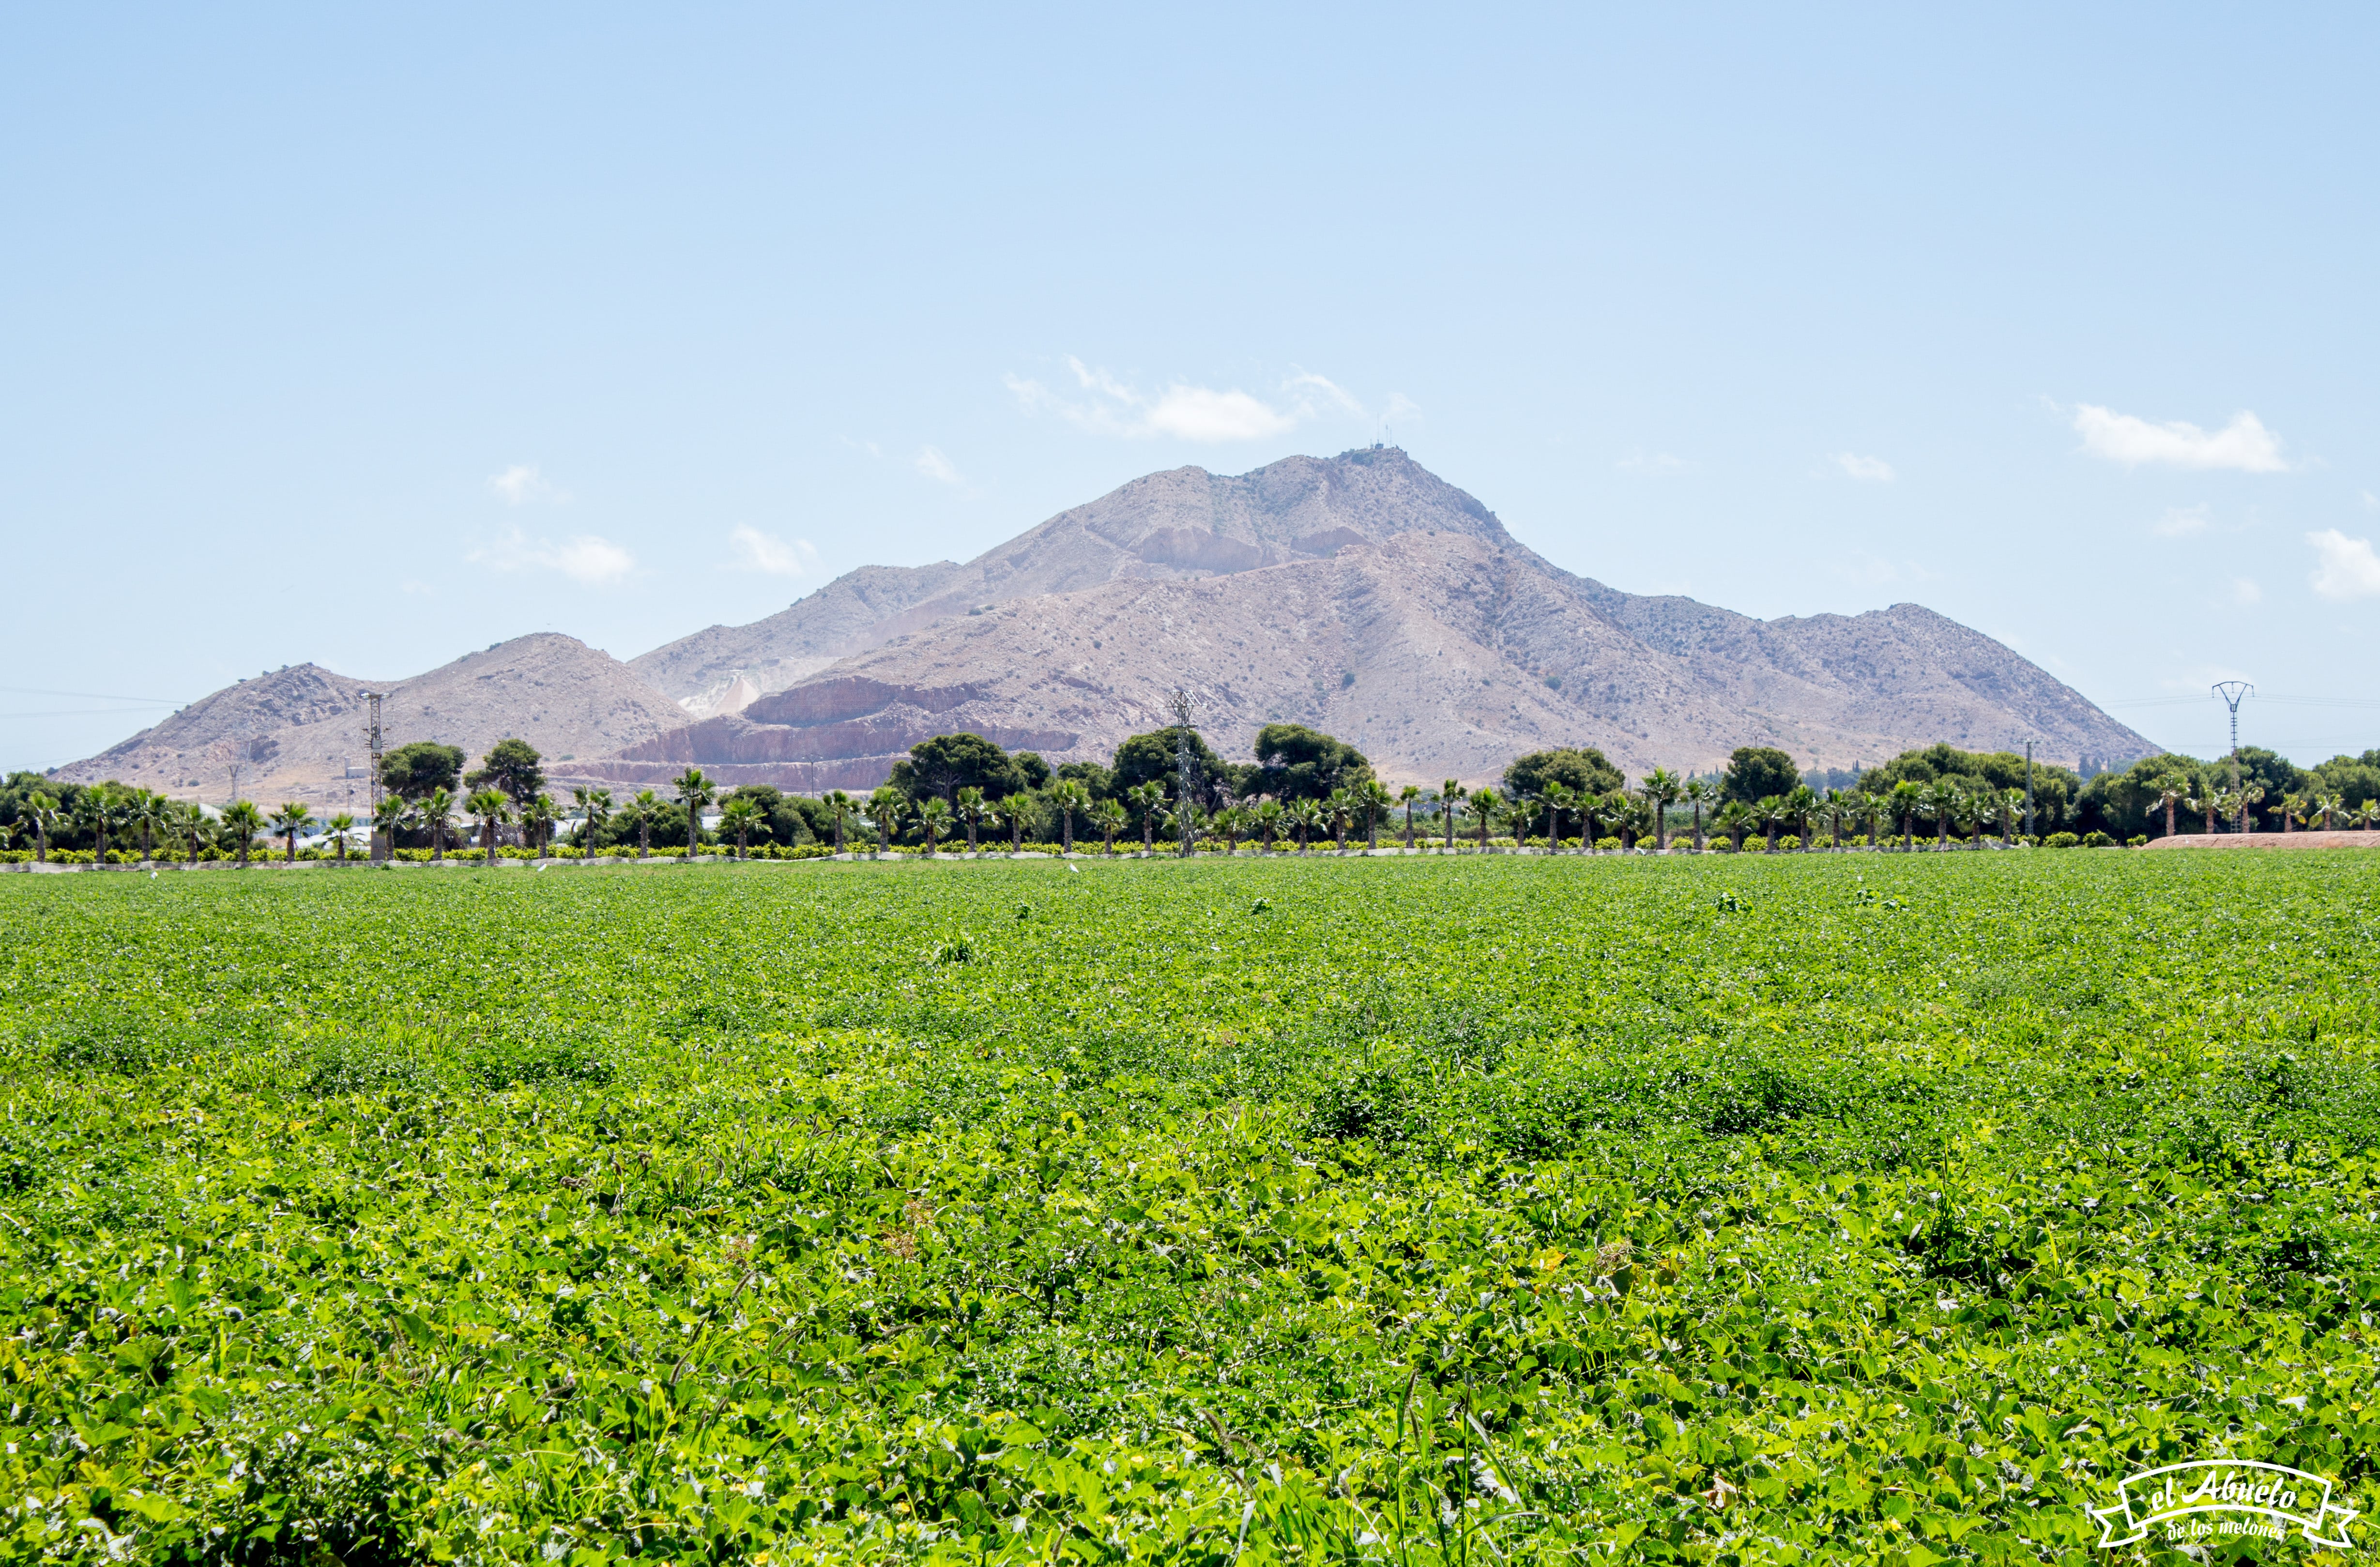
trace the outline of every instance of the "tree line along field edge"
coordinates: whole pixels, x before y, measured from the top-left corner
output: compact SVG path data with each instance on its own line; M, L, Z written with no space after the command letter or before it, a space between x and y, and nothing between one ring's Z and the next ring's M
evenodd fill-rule
M2374 1501L2374 1159L2373 872L2351 853L2267 857L2074 856L1577 861L985 864L966 878L765 877L722 866L601 889L575 878L64 879L0 890L9 957L0 968L0 1374L7 1380L6 1559L129 1553L153 1560L1199 1560L2086 1561L2114 1478L2171 1457L2257 1456L2334 1476L2359 1507Z

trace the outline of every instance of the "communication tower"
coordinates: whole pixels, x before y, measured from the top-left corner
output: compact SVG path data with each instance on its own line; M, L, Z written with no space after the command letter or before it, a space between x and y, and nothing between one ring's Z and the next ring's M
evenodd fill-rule
M2226 680L2212 686L2214 693L2226 702L2229 712L2230 735L2230 771L2232 790L2238 791L2240 782L2239 754L2238 716L2241 700L2253 692L2252 684L2239 680Z

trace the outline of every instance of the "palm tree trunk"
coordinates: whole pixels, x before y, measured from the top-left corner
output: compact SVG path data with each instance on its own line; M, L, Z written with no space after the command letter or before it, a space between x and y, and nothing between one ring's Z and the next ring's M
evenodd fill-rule
M1012 835L1012 853L1021 853L1021 817L1012 808L1011 815Z
M1072 855L1072 837L1071 807L1062 810L1062 853Z
M1694 836L1695 852L1699 854L1706 851L1706 843L1703 821L1702 804L1698 801L1694 804Z
M1404 846L1409 853L1415 848L1414 809L1409 802L1406 807L1406 820L1404 836Z
M650 820L639 820L639 859L650 859Z

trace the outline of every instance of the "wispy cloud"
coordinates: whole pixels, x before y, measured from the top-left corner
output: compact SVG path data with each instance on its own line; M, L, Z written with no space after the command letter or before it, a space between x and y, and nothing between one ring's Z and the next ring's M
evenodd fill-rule
M511 466L488 480L490 489L511 505L537 503L555 504L568 500L568 495L542 476L539 465L533 463Z
M1894 469L1885 459L1845 452L1833 455L1831 460L1845 475L1856 480L1867 482L1891 482L1898 477Z
M785 541L748 526L737 526L729 535L737 565L742 570L794 577L804 576L816 560L817 551L808 540Z
M2170 508L2151 527L2151 531L2159 537L2177 538L2192 536L2205 532L2211 525L2209 508L2204 504L2187 507Z
M2342 601L2380 596L2380 557L2370 540L2350 538L2337 528L2307 533L2306 540L2316 551L2318 564L2309 579L2313 591L2322 598Z
M2086 452L2129 467L2151 464L2201 470L2233 470L2250 473L2286 473L2292 466L2281 456L2279 436L2265 428L2252 411L2240 410L2221 429L2211 432L2186 421L2154 422L2094 405L2079 405L2072 413L2072 426L2082 436Z
M955 487L964 484L963 477L949 457L939 449L930 444L920 448L912 464L920 474L938 482Z
M578 535L558 541L543 538L530 538L516 528L494 542L470 552L466 560L501 571L552 570L581 584L599 585L622 580L636 569L635 558L627 550L597 535Z
M1206 443L1266 439L1286 434L1306 421L1332 410L1361 416L1366 412L1359 402L1327 378L1305 371L1291 375L1267 398L1236 388L1224 390L1177 382L1156 391L1142 389L1070 356L1066 362L1077 384L1071 394L1012 374L1003 379L1010 391L1028 412L1053 414L1092 433L1127 438L1167 436Z
M2371 490L2364 490L2360 492L2363 506L2370 511L2380 512L2380 495L2375 495Z
M1651 477L1666 477L1685 471L1688 466L1683 459L1666 453L1649 454L1638 449L1619 460L1615 466L1620 471Z
M2262 601L2264 594L2260 586L2252 578L2240 577L2232 580L2231 597L2233 603L2243 606L2252 605Z
M1854 547L1835 562L1831 570L1840 577L1872 586L1881 586L1904 582L1924 583L1940 579L1938 573L1915 561L1894 561Z

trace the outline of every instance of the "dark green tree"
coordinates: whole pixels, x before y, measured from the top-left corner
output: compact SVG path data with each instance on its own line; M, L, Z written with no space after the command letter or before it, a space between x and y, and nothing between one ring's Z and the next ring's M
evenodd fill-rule
M1282 801L1326 799L1334 789L1357 785L1374 776L1368 760L1352 746L1301 724L1274 723L1261 729L1257 740L1255 768L1245 772L1240 782L1242 794L1263 794Z
M908 759L893 765L888 782L914 802L934 796L952 804L959 789L972 787L983 790L988 798L1000 799L1031 786L1020 763L995 743L968 732L934 736L911 747Z
M385 788L408 799L423 799L441 788L452 793L459 783L466 754L459 747L419 740L397 747L382 756L382 783Z
M1178 796L1177 746L1181 731L1176 725L1132 736L1117 747L1111 773L1112 794L1126 798L1133 788L1145 784L1158 784L1168 800ZM1236 771L1218 756L1194 727L1189 732L1196 802L1208 809L1221 808L1236 780Z
M1742 747L1733 751L1722 783L1723 798L1750 805L1772 796L1789 796L1801 783L1800 771L1788 753L1773 747Z
M1116 791L1114 781L1109 770L1096 762L1071 762L1061 765L1056 771L1056 777L1061 781L1073 781L1083 785L1087 802L1094 804L1115 796Z
M531 800L546 787L540 754L524 739L509 737L498 741L485 755L481 767L470 773L464 782L474 790L493 786L516 803Z
M1625 777L1597 747L1560 747L1526 754L1509 764L1502 777L1503 795L1510 799L1543 799L1548 783L1559 783L1574 796L1605 796L1622 789Z

